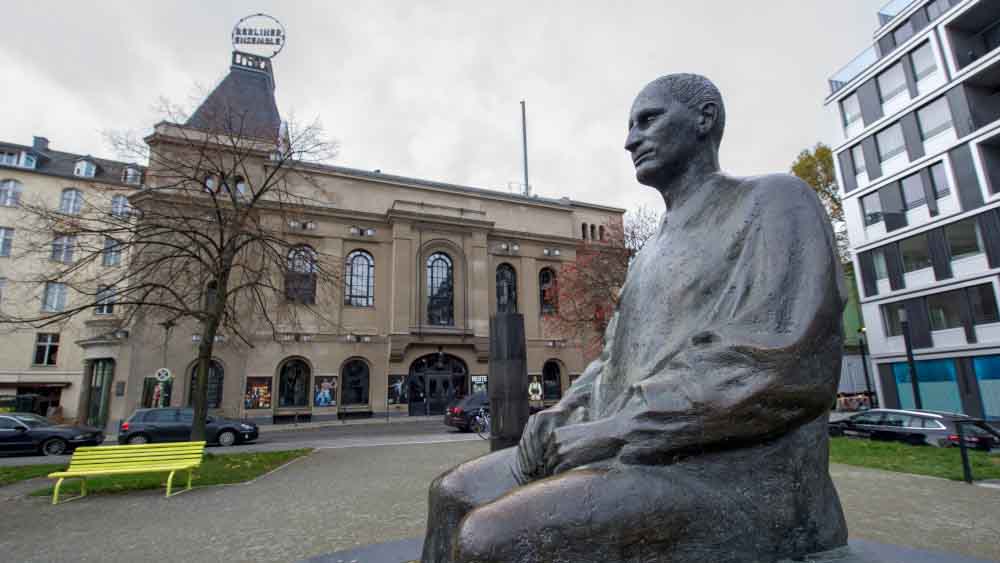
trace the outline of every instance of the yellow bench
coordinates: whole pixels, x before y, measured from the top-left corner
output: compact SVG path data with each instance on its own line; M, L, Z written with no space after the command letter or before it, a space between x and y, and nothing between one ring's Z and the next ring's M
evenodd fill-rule
M205 441L192 442L92 447L81 447L76 449L66 470L48 474L49 478L58 479L54 490L52 504L58 504L60 488L65 479L81 479L81 494L68 500L73 500L87 495L86 481L87 477L162 472L169 472L167 483L166 498L191 489L192 470L201 465L205 447ZM173 481L176 471L188 471L187 487L182 491L172 494Z

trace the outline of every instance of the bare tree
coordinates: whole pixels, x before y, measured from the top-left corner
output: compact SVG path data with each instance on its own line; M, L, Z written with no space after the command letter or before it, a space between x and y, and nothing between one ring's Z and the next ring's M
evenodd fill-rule
M144 322L170 327L183 322L194 323L199 333L192 440L204 440L210 364L216 342L224 338L252 348L262 333L275 337L305 314L323 317L315 306L317 289L338 288L337 280L343 260L308 244L311 230L317 229L309 210L322 203L322 189L311 180L310 166L334 157L335 145L325 140L319 123L260 128L247 113L223 107L197 127L178 124L190 122L174 105L162 103L164 118L145 139L126 133L109 133L110 144L127 160L147 163L144 186L130 193L125 206L121 197L126 190L94 183L76 208L57 208L45 201L23 202L23 230L31 233L22 253L38 256L24 263L43 264L16 281L41 295L42 312L5 317L0 322L38 327L56 324L98 307L113 313L113 330Z

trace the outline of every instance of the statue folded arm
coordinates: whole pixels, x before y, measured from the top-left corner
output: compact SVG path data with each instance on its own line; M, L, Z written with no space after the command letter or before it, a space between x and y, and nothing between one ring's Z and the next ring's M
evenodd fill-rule
M727 291L703 309L710 313L693 320L687 347L662 360L649 374L627 388L604 411L609 415L554 427L545 444L543 473L549 475L616 456L626 463L660 464L699 449L736 447L782 434L824 413L837 385L841 349L840 318L843 305L831 231L818 198L799 181L781 175L762 195L773 199L757 204L760 211L751 224L738 259L728 266L732 272Z

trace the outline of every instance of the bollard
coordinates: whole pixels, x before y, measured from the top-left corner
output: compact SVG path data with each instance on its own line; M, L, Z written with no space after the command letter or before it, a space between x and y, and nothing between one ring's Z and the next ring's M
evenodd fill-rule
M515 313L499 313L490 319L490 353L488 387L490 403L491 429L491 452L514 446L518 443L529 416L528 379L526 365L526 351L523 315Z

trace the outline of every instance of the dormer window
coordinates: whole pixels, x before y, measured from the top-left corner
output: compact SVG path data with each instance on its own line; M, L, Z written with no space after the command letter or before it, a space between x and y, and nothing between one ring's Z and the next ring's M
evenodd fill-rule
M123 169L122 181L127 184L137 185L141 183L141 179L142 175L140 170L134 167L128 166Z
M18 157L17 153L4 151L0 153L0 165L16 166L18 161Z
M35 156L24 151L21 155L21 159L20 166L24 168L33 169L36 167L37 160Z
M87 177L91 178L95 176L96 172L96 166L93 162L86 160L80 160L76 162L74 170L74 175L82 177Z

